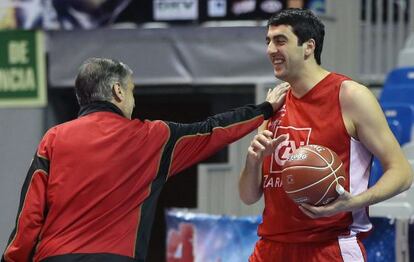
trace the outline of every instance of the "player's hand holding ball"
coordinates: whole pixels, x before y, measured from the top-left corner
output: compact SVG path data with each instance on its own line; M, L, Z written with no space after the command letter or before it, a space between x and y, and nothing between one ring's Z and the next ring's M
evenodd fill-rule
M342 162L335 152L325 147L318 145L308 145L299 148L292 153L282 168L282 172L283 188L290 198L299 205L301 210L310 217L315 218L325 216L329 216L338 213L338 207L334 205L337 201L333 200L346 200L350 198L349 193L344 190L345 184L345 170Z

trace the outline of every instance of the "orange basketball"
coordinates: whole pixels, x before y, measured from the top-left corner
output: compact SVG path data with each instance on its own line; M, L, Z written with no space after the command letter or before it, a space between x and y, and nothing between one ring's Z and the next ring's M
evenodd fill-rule
M308 145L299 148L293 152L285 163L282 168L282 175L283 187L285 191L292 200L298 204L305 203L318 206L325 205L339 197L335 187L339 184L344 187L345 183L345 172L342 162L335 152L325 147L318 145Z

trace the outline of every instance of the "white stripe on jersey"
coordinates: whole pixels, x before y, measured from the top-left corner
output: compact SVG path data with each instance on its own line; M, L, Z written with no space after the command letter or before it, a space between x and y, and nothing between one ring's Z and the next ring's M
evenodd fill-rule
M349 170L350 186L350 195L356 195L367 190L371 163L372 155L365 147L362 143L352 138L351 137L350 150L350 166ZM350 226L351 235L357 233L370 231L373 225L370 223L366 208L363 208L352 212L353 222Z
M364 262L364 257L360 247L355 236L350 236L352 237L340 237L339 236L338 241L340 248L342 257L344 262Z

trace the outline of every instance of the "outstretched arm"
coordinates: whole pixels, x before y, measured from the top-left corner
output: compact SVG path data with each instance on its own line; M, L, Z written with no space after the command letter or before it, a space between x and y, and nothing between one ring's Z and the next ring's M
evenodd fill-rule
M270 90L267 95L266 102L256 106L250 105L242 107L210 117L205 121L196 123L188 124L168 123L170 134L170 138L165 148L166 155L172 154L170 169L168 173L169 176L173 175L207 157L227 145L237 140L251 132L257 128L267 119L271 117L274 111L278 110L284 102L287 88L282 88Z

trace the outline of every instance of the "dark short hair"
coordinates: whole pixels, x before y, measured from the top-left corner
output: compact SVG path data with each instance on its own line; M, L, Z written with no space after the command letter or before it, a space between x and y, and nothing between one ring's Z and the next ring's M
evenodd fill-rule
M271 16L268 22L267 26L290 25L294 34L298 37L298 45L302 44L310 39L314 39L315 43L315 47L314 56L316 61L320 66L321 62L321 55L322 51L325 32L324 25L318 17L313 14L310 10L294 8L289 8L280 11Z
M81 107L92 102L99 101L110 101L112 98L112 88L115 83L119 82L122 88L126 89L128 83L128 79L133 73L131 69L126 64L112 59L102 58L89 58L81 65L75 82L75 91L78 102Z

